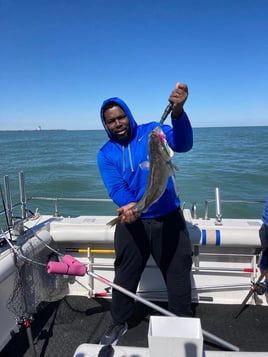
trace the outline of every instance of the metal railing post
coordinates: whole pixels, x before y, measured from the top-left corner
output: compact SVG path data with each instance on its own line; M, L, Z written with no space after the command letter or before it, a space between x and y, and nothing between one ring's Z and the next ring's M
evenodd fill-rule
M214 222L218 225L221 225L222 223L221 205L220 198L220 194L219 189L220 188L216 187L215 191L215 195L216 211L216 222Z
M26 217L26 202L25 185L24 175L23 171L20 171L19 174L19 185L20 195L21 211L21 215L22 219L25 219Z
M5 175L4 178L4 186L5 190L6 206L7 222L9 227L12 227L13 225L12 208L12 203L10 187L10 183L8 175Z

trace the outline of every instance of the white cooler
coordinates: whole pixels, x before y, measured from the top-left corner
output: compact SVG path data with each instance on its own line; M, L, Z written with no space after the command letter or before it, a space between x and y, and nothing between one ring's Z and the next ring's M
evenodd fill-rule
M159 316L151 316L149 325L148 334L149 353L150 357L202 357L203 353L203 337L200 319L198 318L171 317Z

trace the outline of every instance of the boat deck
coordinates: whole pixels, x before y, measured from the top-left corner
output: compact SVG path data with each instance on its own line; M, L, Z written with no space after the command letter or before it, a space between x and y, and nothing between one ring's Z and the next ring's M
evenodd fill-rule
M98 344L100 338L111 321L110 312L110 299L90 299L83 297L67 296L61 301L48 304L36 315L32 325L32 333L37 357L72 357L78 346L84 343ZM240 305L224 305L203 303L195 306L196 315L201 319L202 329L240 348L241 351L268 352L268 310L266 306L247 305L238 318L234 318L240 310ZM129 331L119 340L118 345L125 346L148 347L147 337L150 314L156 315L160 314L137 302L133 319L129 320ZM0 354L1 357L29 357L33 355L28 343L26 329L22 328L20 332L16 334L6 347ZM220 351L224 349L204 339L204 351ZM166 308L165 304L161 303L162 307Z

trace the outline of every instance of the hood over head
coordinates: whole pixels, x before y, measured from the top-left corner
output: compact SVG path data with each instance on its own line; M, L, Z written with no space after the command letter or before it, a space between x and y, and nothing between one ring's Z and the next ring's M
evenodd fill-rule
M127 116L129 120L130 126L130 137L129 141L131 141L135 135L136 133L137 128L137 124L129 108L125 102L121 99L117 97L111 97L113 98L106 99L103 103L101 107L100 114L102 122L103 125L106 131L109 138L115 141L117 141L115 137L111 134L105 123L103 113L103 111L107 104L112 102L121 107L121 108L125 113Z

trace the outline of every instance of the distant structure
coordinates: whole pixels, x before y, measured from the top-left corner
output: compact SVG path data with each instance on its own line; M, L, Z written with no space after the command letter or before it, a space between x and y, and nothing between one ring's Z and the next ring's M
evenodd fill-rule
M42 129L43 128L39 125L36 129L36 131L41 131Z

